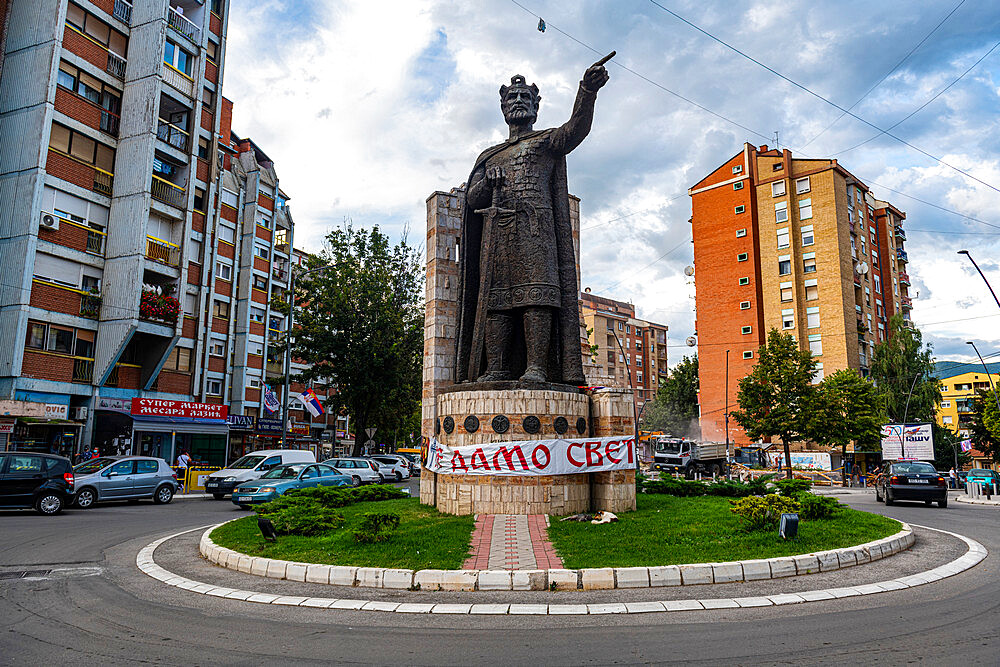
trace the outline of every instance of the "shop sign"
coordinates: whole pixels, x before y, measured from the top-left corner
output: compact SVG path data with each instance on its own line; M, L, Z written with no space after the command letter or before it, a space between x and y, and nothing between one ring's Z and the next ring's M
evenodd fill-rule
M102 398L98 398L96 409L99 410L113 411L125 414L131 414L131 399Z
M45 404L34 402L15 400L0 400L0 415L20 417L38 417L40 418L45 416Z
M210 419L223 421L227 418L228 408L224 405L208 404L180 401L145 398L132 398L131 403L131 415L143 416L177 417L195 419Z
M61 419L63 420L68 419L68 405L50 404L45 404L45 418L50 419Z
M227 421L230 431L253 431L255 427L255 417L250 415L235 415L231 414L227 416Z
M13 433L14 425L13 421L8 423L0 423L0 434L9 434Z
M425 467L436 473L476 475L517 476L555 475L602 471L636 469L634 437L606 437L589 439L558 439L487 443L449 448L433 438L429 443Z
M281 435L282 431L282 423L281 419L269 418L264 418L262 417L257 419L256 428L256 433L263 435Z
M289 432L293 434L300 435L304 435L308 436L310 433L310 429L308 424L291 423L289 427Z

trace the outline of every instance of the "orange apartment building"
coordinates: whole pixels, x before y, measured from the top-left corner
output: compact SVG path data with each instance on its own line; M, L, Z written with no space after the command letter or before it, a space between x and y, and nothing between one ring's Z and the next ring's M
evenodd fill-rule
M911 305L903 223L905 214L887 202L876 199L866 185L834 160L793 158L791 152L749 145L689 189L692 202L692 231L694 247L702 438L721 441L726 438L726 409L735 410L739 379L751 371L770 328L793 334L802 350L811 350L819 363L815 381L842 368L854 368L866 376L876 343L886 339L888 318L899 311L908 322ZM737 443L750 443L736 423L729 422L728 436Z

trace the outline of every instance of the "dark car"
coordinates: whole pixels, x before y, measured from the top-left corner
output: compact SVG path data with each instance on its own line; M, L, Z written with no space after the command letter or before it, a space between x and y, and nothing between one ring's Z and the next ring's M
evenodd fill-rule
M942 475L929 463L917 462L885 463L875 479L875 489L876 501L884 501L886 505L891 505L898 500L908 500L923 501L928 505L936 501L941 508L947 507L948 499L948 490L946 478Z
M0 452L0 507L19 508L34 508L39 512L46 515L55 515L71 502L74 494L74 477L71 462L68 458L49 454L29 452Z

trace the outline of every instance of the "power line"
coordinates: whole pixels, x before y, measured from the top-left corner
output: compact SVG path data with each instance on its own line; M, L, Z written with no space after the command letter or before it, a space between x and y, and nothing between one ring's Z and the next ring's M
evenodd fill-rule
M1000 193L1000 189L947 162L942 159L883 129L818 93L788 77L705 30L676 13L653 0L648 0L653 4L669 14L715 41L768 71L794 86L856 119L875 130L879 131L942 165L954 170Z
M954 8L902 58L860 97L848 108L853 109L894 72L948 20L967 0L960 0ZM802 150L829 130L847 114L844 112L819 133L805 143L799 148Z
M921 105L885 130L849 148L834 153L834 155L841 155L856 149L880 137L909 119L934 101L961 80L995 50L1000 46L1000 42L998 42L958 77Z

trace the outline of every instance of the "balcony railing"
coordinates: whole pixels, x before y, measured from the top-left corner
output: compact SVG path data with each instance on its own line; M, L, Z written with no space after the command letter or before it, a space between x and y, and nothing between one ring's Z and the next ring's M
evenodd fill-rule
M902 285L910 285L911 283L908 274L904 272L899 272L899 283Z
M105 386L112 387L117 387L119 383L119 376L118 367L116 364L112 369L105 383Z
M72 381L76 383L91 383L93 374L94 359L90 358L76 357L74 361L73 376Z
M177 208L184 209L186 204L186 194L185 189L170 182L154 174L151 183L151 193L154 198Z
M912 309L912 298L904 296L900 298L902 308L907 309Z
M94 181L93 188L95 191L110 197L113 191L113 174L96 167L94 167Z
M124 81L126 69L126 60L110 51L108 51L108 59L106 69L107 72L119 79Z
M105 234L95 231L88 231L85 251L89 253L97 255L103 256L104 252L104 244Z
M161 118L158 119L157 135L159 139L182 151L187 151L190 135L187 131Z
M81 296L80 315L87 318L96 319L99 317L102 300L101 296L97 294L85 294Z
M139 315L141 319L163 322L172 324L176 322L180 313L179 301L175 297L143 289L140 300Z
M180 250L178 245L147 235L146 258L155 261L174 267L178 267L180 263Z
M282 281L286 281L288 277L288 273L287 269L275 266L272 270L273 277L277 279Z
M896 226L894 232L895 230L895 236L901 240L906 240L906 234L904 229L900 226Z
M901 249L896 249L896 255L898 259L904 262L908 262L908 256L905 250Z
M195 43L200 45L200 28L195 24L185 17L173 7L168 6L166 16L168 25Z
M115 0L113 12L114 17L120 20L127 25L130 25L130 21L132 12L132 5L125 0Z

